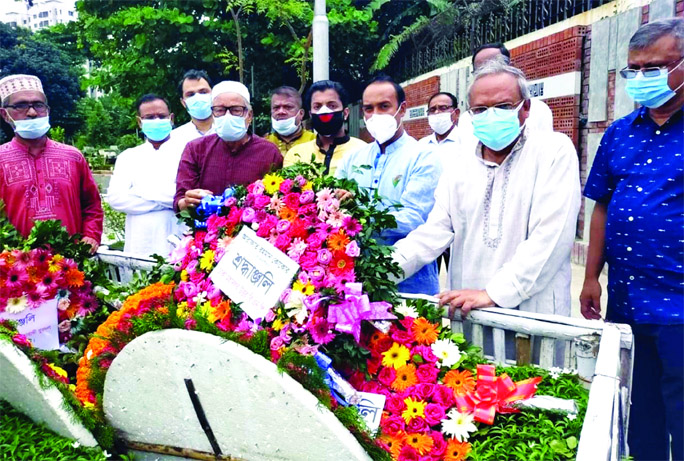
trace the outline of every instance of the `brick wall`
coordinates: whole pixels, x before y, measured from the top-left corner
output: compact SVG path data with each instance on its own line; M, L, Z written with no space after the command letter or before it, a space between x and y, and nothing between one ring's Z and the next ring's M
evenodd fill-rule
M434 94L440 91L440 76L434 76L429 78L404 87L408 108L425 105L427 104L430 97ZM427 118L418 119L404 122L404 126L407 132L414 138L419 139L433 133L429 126Z

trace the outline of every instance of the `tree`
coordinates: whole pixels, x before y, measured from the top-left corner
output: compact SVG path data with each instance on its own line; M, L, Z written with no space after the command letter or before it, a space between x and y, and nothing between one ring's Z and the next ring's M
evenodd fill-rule
M71 136L78 126L78 120L73 116L72 112L78 99L83 95L79 82L79 67L73 67L71 58L54 44L38 39L27 30L23 29L15 29L7 25L0 23L0 78L8 75L22 73L35 75L41 79L51 110L50 117L52 126L60 126L64 128L67 136ZM5 125L5 135L12 136L11 129Z

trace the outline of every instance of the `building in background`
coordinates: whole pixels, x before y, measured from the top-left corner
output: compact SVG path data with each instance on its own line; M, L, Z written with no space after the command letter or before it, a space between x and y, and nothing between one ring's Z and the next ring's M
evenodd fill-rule
M30 3L26 0L19 1L11 0L0 0L0 22L6 23L13 27L23 27L29 29L34 32L57 24L66 23L77 19L77 12L75 6L75 0L34 0Z

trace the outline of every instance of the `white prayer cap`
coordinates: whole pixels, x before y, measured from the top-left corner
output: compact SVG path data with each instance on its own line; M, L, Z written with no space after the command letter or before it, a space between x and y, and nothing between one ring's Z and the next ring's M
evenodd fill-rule
M16 74L14 75L10 75L0 79L0 100L3 100L11 95L20 91L30 90L37 91L45 94L40 80L37 76L22 74Z
M250 94L248 88L243 84L239 82L235 81L222 81L214 86L212 90L212 100L221 94L228 93L233 93L237 94L241 96L245 99L248 104L250 103Z

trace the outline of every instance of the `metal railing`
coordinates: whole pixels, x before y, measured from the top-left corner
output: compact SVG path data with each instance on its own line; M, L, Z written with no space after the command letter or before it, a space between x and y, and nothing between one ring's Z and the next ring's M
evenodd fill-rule
M477 47L484 43L503 42L514 39L549 26L608 3L613 0L524 0L507 9L495 12L484 18L480 17L472 18L467 27L460 32L431 43L419 49L412 49L410 43L406 43L392 60L386 71L396 79L402 81L470 56Z

